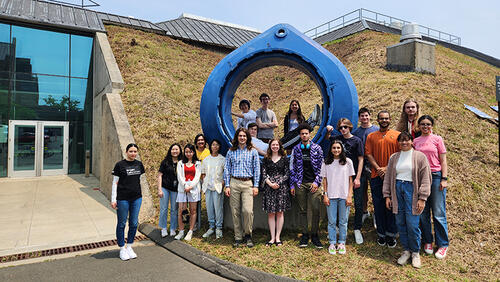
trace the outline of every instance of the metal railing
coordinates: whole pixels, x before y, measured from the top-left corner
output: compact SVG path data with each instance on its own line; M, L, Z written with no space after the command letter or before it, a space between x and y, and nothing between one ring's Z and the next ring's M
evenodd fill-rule
M372 22L397 29L401 29L403 25L409 24L410 22L405 20L383 14L369 10L361 8L339 17L316 27L304 32L304 34L314 39L318 37L351 24L362 20L366 20ZM418 25L420 34L431 38L457 45L461 45L461 38L457 36L441 31L421 25Z

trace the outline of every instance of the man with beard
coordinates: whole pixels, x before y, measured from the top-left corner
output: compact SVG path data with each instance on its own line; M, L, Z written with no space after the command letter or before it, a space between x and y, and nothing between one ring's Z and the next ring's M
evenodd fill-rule
M390 115L388 111L380 111L377 116L377 121L381 129L371 133L367 137L365 147L365 154L371 165L371 177L370 184L377 228L377 234L378 236L377 243L382 246L386 245L390 248L394 248L396 245L395 237L396 231L395 218L391 211L385 208L385 200L382 193L383 182L388 162L391 155L399 150L397 138L401 132L389 129L390 123Z

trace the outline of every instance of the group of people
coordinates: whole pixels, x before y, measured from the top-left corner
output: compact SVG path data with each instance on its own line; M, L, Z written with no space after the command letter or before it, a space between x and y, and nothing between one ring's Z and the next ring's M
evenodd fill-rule
M446 256L449 242L446 213L447 161L443 139L433 133L434 119L428 115L419 116L419 104L414 100L405 101L397 130L390 129L391 119L389 111L380 111L377 115L378 126L372 125L370 111L362 107L358 113L360 126L353 131L354 125L346 118L340 118L335 129L341 134L333 135L334 127L329 124L326 128L330 144L325 155L321 146L311 141L311 133L318 120L317 109L307 121L302 114L298 100L292 100L285 121L285 135L288 143L292 132L298 136L298 142L289 149L284 147L282 141L274 136L274 130L278 125L276 115L268 108L270 97L264 93L259 97L263 108L252 112L249 100L242 100L239 105L242 113L236 114L238 127L226 156L220 154L221 142L213 139L208 145L203 134L197 135L193 144L184 145L172 144L160 165L158 177L158 194L160 198L160 211L159 226L163 237L170 235L179 240L191 240L195 227L198 205L202 191L205 195L209 229L201 236L206 239L214 234L216 239L223 237L223 196L228 196L234 231L234 246L254 247L252 239L254 197L262 192L262 209L267 213L270 237L265 246L282 246L281 233L284 222L284 212L291 209L293 197L298 207L298 222L302 235L298 246L307 247L310 241L317 248L323 248L319 235L319 211L321 203L327 207L329 254L346 254L347 223L351 207L354 203L354 239L357 244L363 244L362 224L367 208L367 188L370 183L378 245L395 248L397 233L404 251L398 261L402 266L411 259L413 267L421 267L419 252L422 241L426 253L441 259ZM121 258L125 260L137 257L131 248L137 227L137 217L141 199L139 177L144 171L143 164L136 160L138 145L130 144L127 148L127 158L117 163L113 171L112 208L118 208L117 235ZM123 237L128 214L129 228L126 248ZM307 218L308 204L311 204L312 218L310 229ZM166 228L169 204L170 208L170 229ZM434 235L432 234L431 213L433 217ZM186 235L184 223L190 223ZM434 236L437 250L433 247Z

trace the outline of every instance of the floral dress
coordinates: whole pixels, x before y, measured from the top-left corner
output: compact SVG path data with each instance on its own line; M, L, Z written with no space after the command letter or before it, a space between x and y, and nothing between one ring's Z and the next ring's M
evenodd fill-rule
M263 210L268 213L282 212L291 208L291 202L289 192L289 185L288 181L290 172L289 169L289 161L287 157L282 157L275 163L270 159L264 158L263 163L262 175L263 183L262 181L263 197L262 201L263 205ZM265 179L269 179L271 182L280 184L278 189L271 188L266 182Z

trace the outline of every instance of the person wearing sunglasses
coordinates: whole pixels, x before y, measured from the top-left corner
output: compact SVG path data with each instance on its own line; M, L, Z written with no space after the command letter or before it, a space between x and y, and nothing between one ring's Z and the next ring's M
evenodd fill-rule
M425 253L432 255L434 250L432 245L433 241L431 222L430 214L432 210L435 238L438 249L435 253L435 257L439 259L445 258L447 254L449 243L446 210L446 192L448 178L446 153L446 149L442 137L433 133L434 119L428 115L424 115L418 119L418 122L422 135L414 140L415 149L425 154L430 164L432 175L431 193L420 219Z
M363 191L360 187L361 176L363 171L364 155L364 148L362 140L358 137L351 134L353 126L350 120L346 118L341 118L337 124L337 130L341 133L334 136L330 136L334 128L328 124L327 129L328 132L326 136L333 142L336 140L340 140L344 147L345 154L352 162L355 173L353 184L354 192L353 191L355 209L354 226L354 233L356 244L363 244L363 237L361 232L363 212Z

